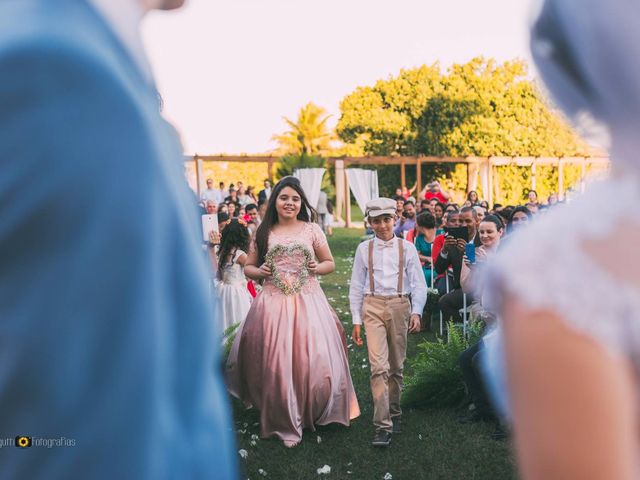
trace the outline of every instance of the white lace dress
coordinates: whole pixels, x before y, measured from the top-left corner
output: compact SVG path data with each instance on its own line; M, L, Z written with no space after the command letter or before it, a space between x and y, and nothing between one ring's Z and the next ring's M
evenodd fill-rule
M575 199L573 203L555 207L547 214L514 235L484 271L484 306L500 314L505 298L512 297L531 309L555 311L573 329L593 339L614 355L621 355L631 360L640 373L640 288L615 276L606 268L606 255L610 256L609 262L623 263L627 269L640 268L640 244L634 258L616 257L604 240L622 227L640 228L640 222L634 217L640 204L640 185L635 176L622 179L610 179L592 184L585 194ZM496 399L504 414L508 412L505 383L501 333L499 328L484 338L487 349L487 371L493 391L498 394ZM602 258L594 259L585 249L586 243L596 243L602 240Z
M244 268L236 262L242 254L246 254L241 250L237 250L234 255L231 261L226 264L223 271L222 279L216 282L216 287L219 294L222 323L222 333L234 324L241 323L246 317L251 305L252 298L247 288L247 280L244 274Z

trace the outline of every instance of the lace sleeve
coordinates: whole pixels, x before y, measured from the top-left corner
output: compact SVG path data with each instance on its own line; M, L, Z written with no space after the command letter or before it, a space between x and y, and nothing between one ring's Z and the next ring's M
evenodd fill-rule
M328 245L328 242L326 236L318 224L313 223L311 224L312 232L312 244L315 249Z
M592 222L594 213L602 210L601 198L606 198L601 186L584 195L571 205L557 207L545 216L523 230L507 238L499 253L485 268L482 275L483 305L500 315L505 298L512 297L534 310L550 310L556 312L573 329L589 336L613 352L636 356L640 351L640 293L632 286L619 281L582 250L585 239L597 239L610 232L618 222L624 222L625 214L623 209L599 217L602 221ZM619 185L614 188L610 184L607 192L616 191L618 200L628 205L637 205L639 193L626 191Z

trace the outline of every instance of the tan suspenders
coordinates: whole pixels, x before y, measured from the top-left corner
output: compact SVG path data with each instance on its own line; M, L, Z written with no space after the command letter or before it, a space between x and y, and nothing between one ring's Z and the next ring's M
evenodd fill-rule
M399 257L399 271L397 289L397 293L399 297L403 294L404 256L404 247L402 239L398 239ZM369 241L368 250L368 264L369 282L371 294L375 296L375 289L373 271L373 247L374 241L373 239Z

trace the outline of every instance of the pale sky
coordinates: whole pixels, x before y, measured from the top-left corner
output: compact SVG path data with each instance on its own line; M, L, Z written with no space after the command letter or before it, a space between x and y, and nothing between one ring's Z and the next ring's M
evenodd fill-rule
M295 118L300 107L311 101L323 107L332 115L332 125L339 119L339 101L359 86L372 85L377 80L397 75L401 69L439 62L444 66L467 61L475 56L494 57L501 61L518 57L530 61L527 32L534 0L354 0L188 0L186 7L176 12L150 14L144 22L143 36L165 106L165 114L180 131L187 153L212 154L262 153L274 148L271 136L287 129L281 117Z

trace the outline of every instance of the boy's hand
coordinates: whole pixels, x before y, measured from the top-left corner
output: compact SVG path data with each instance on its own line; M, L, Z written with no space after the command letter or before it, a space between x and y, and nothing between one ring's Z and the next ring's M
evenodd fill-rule
M416 333L420 331L421 327L421 319L420 315L416 314L412 314L410 318L409 327L409 333Z
M354 325L353 328L351 337L353 342L358 346L362 346L363 345L363 341L361 337L361 325Z

